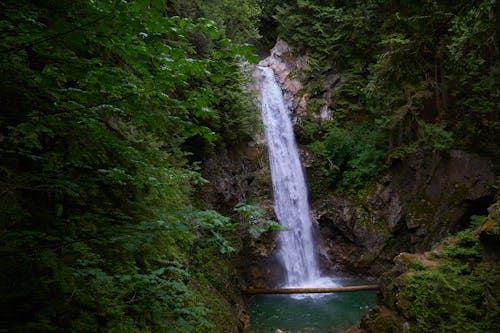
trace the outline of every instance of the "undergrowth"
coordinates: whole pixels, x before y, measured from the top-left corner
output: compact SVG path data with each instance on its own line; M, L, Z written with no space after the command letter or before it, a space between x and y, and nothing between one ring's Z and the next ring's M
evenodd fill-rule
M459 233L446 244L440 254L440 264L428 270L416 270L406 277L406 287L404 291L409 302L409 316L412 323L412 331L417 332L498 332L500 328L500 294L498 286L500 279L500 268L495 262L484 260L484 254L478 235L477 229L470 228Z

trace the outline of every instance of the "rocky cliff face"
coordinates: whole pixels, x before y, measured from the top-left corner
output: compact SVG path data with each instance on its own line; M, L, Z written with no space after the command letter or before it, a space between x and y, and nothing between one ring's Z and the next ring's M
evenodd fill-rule
M209 157L204 160L202 164L202 176L210 182L205 192L205 199L213 208L217 208L219 211L231 213L234 207L241 202L245 202L250 195L256 191L261 191L266 189L265 183L267 178L266 175L261 175L260 168L263 156L263 145L257 141L255 142L244 143L236 147L222 150L217 154ZM259 187L260 182L263 186Z
M252 142L245 143L231 149L222 151L218 154L208 158L203 162L202 173L203 177L209 181L205 194L205 201L209 203L212 208L238 219L234 209L238 203L250 203L259 209L262 216L252 221L257 224L267 219L275 219L273 208L272 193L272 186L267 151L263 137L259 137ZM238 221L240 224L235 241L239 251L234 264L242 274L241 281L245 286L239 289L271 287L277 285L282 279L284 273L273 252L277 245L278 237L276 232L255 233L247 232L251 226L246 225L250 222L240 216Z
M492 160L464 151L455 150L446 155L425 156L417 153L391 166L387 174L370 187L362 196L338 195L326 187L310 194L313 219L317 226L321 260L324 270L349 271L379 275L392 266L392 257L403 251L415 252L428 250L431 246L448 235L466 227L471 215L483 213L493 198L495 178ZM300 146L301 120L306 116L320 122L332 120L328 107L331 103L332 93L342 81L342 74L332 72L323 84L320 93L325 104L316 108L315 113L308 109L309 95L304 91L300 73L307 68L307 58L295 55L286 42L279 40L269 56L260 65L273 67L293 117ZM303 164L307 170L314 164L314 156L305 148L300 148Z
M500 292L498 288L500 253L500 204L496 203L488 209L489 215L482 225L473 230L465 231L458 235L447 239L434 250L420 254L402 253L395 257L393 268L384 274L379 281L380 290L378 304L371 312L364 317L359 327L351 329L349 333L410 332L496 332L500 324L499 313Z
M362 197L328 195L315 199L312 204L314 217L318 223L321 233L322 258L325 266L336 267L341 270L379 274L392 267L392 258L400 252L421 252L429 249L434 244L448 235L467 227L471 215L484 213L489 204L493 199L495 178L493 164L490 160L475 154L454 150L447 156L435 156L428 158L416 155L412 156L406 161L393 167L388 174L371 187L370 191Z
M272 49L269 57L259 63L260 66L268 66L272 68L282 89L286 105L291 112L292 116L292 120L296 127L296 130L300 130L302 125L302 120L306 115L319 122L327 121L332 119L330 111L328 107L331 103L332 93L342 81L342 76L336 73L332 73L322 85L322 95L324 102L320 107L320 112L314 113L309 113L307 103L311 95L303 90L304 84L302 81L302 73L307 70L308 66L307 57L302 55L295 54L288 44L283 39L278 39L277 43Z
M293 54L291 49L285 41L279 39L271 51L270 56L260 62L258 66L263 66L272 68L275 74L278 83L281 87L285 103L289 110L291 110L294 116L293 120L296 124L300 119L300 115L307 111L307 107L306 101L308 96L302 96L300 95L303 85L299 78L299 74L306 69L307 63L307 58L303 56L297 56Z
M491 160L465 151L454 150L445 155L426 155L417 153L391 166L386 174L373 184L361 195L338 194L326 187L310 193L310 197L313 221L316 225L321 263L324 270L334 272L349 272L379 275L393 267L393 258L401 252L422 252L430 249L432 245L449 235L466 227L472 215L484 213L489 203L493 200L495 179L494 166ZM253 142L236 147L232 150L208 159L204 163L203 174L211 183L206 199L215 207L230 214L237 203L246 202L251 198L251 203L259 206L267 218L273 218L272 197L272 188L264 137ZM278 78L295 122L296 129L299 133L302 125L301 119L307 115L308 94L303 94L300 73L307 67L307 58L296 57L284 41L278 41L270 56L259 64L272 67ZM273 255L277 242L277 234L267 233L256 237L249 236L240 244L243 251L241 267L245 272L248 284L254 287L267 287L275 285L283 274ZM326 101L342 79L339 74L331 74L323 93ZM299 146L304 167L308 170L314 165L314 156L305 148ZM328 121L331 116L326 103L315 116L320 121Z
M203 201L207 203L210 209L214 209L228 216L236 215L234 209L237 204L247 202L249 197L258 193L264 197L268 188L265 184L266 177L259 167L262 159L263 147L257 142L242 143L238 146L220 150L217 154L208 157L203 161L201 172L204 178L208 180L205 188ZM242 255L233 257L232 262L225 263L226 272L220 272L220 280L224 284L225 296L217 300L234 319L232 323L227 323L226 328L231 329L235 332L240 332L249 325L249 318L246 308L246 299L242 292L246 287L246 276L250 269L247 264L255 261L247 244L250 240L244 241L239 237L245 228L243 224L233 242L241 251ZM217 288L213 288L213 293L222 292Z

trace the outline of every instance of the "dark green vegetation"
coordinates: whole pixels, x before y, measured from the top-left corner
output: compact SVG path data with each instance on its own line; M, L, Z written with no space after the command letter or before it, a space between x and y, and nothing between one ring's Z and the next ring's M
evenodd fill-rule
M308 83L304 92L311 96L308 111L310 118L304 120L305 125L301 137L303 142L309 144L322 161L317 167L323 171L323 176L341 189L354 190L363 188L369 180L386 167L410 154L419 150L429 154L446 153L449 149L458 148L498 157L500 97L498 87L500 79L500 57L498 39L498 6L494 0L460 1L404 1L372 0L345 1L295 0L281 3L276 9L277 29L282 38L293 45L298 52L309 56L309 72L301 74ZM327 122L318 122L315 117L323 104L331 108L333 119ZM327 86L334 73L340 73L340 79ZM324 93L329 90L332 96L328 99Z
M248 79L240 68L241 59L255 60L245 42L259 40L263 48L272 44L277 33L309 57L310 70L303 74L308 83L304 92L312 95L300 137L321 158L317 169L325 180L345 190L361 189L387 166L417 150L444 154L453 147L498 157L499 54L498 45L498 12L493 1L380 1L140 0L0 1L1 102L0 125L0 332L228 332L236 329L238 283L230 261L242 234L255 236L278 227L251 206L241 205L227 214L239 215L241 224L208 208L200 195L207 183L199 174L199 162L205 156L247 140L261 128L247 88ZM326 78L336 71L342 75L329 100L324 98ZM461 319L484 315L478 302L456 312ZM319 122L312 116L326 102L334 115L330 122ZM471 273L471 291L484 285L476 273ZM428 305L427 295L414 292L415 304ZM437 322L430 312L421 327ZM451 269L452 279L464 272Z
M377 309L364 319L361 327L368 332L400 332L405 324L410 332L498 332L500 325L500 294L498 286L500 282L500 269L498 263L500 256L498 243L500 239L500 207L498 203L490 207L490 216L473 216L472 226L452 237L447 238L432 251L419 255L401 254L396 259L396 268L384 274L382 296Z
M498 288L500 276L500 269L497 263L483 260L483 256L487 254L482 251L478 235L471 228L457 234L443 250L439 266L428 270L417 267L414 273L406 278L407 288L407 297L409 304L409 318L414 324L414 332L497 332L500 327L500 294ZM496 220L497 228L500 220Z
M251 59L251 49L228 39L228 34L238 42L255 33L251 26L236 27L224 21L225 28L219 28L214 21L198 17L197 13L178 13L176 3L159 1L0 1L1 98L0 131L0 215L1 299L0 332L210 332L235 330L236 311L222 301L239 293L233 290L235 273L230 271L228 253L234 250L227 237L235 226L232 220L204 207L196 195L206 181L200 176L196 162L204 155L226 146L247 140L260 128L258 114L247 91L247 79L240 69L240 59ZM191 8L199 12L220 11L211 1L199 1ZM224 1L250 20L256 8L242 8L239 1Z

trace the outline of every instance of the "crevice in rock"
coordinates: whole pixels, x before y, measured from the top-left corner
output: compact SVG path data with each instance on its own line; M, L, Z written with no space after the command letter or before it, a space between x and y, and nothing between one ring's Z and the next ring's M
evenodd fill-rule
M467 200L464 204L466 209L462 217L458 223L460 230L467 228L470 224L470 220L472 216L477 215L489 215L487 210L490 205L495 202L493 196L484 196L474 200Z

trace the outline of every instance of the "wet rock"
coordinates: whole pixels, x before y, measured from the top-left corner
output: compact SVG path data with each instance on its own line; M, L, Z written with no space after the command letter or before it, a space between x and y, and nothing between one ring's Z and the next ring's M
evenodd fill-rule
M382 213L372 209L356 199L334 196L328 196L314 202L312 206L313 218L318 224L322 240L321 245L325 248L321 251L328 254L328 261L322 260L324 267L331 261L337 270L346 270L361 273L370 273L379 274L390 267L393 253L385 255L386 245L391 237L391 231L382 218Z
M304 113L307 107L306 98L298 95L299 91L303 88L303 85L299 79L292 74L295 73L299 73L305 70L307 63L307 57L294 55L290 47L284 40L279 39L271 51L270 56L259 63L259 66L267 66L272 68L279 84L282 90L285 103L289 110L295 114Z
M222 150L216 155L210 156L203 161L201 172L204 178L208 180L210 185L206 187L204 197L210 208L224 213L228 216L234 216L234 208L239 203L248 203L251 197L251 203L259 208L263 215L263 219L275 219L273 210L271 177L268 162L267 154L262 138L258 138L254 141L242 144L230 150ZM239 229L240 243L238 247L240 251L235 260L235 265L238 266L247 287L270 287L275 285L282 277L279 264L274 257L274 250L277 245L277 234L272 232L253 234L248 232L248 225L243 225L247 221L241 220Z
M338 269L346 269L358 272L367 272L378 275L392 267L392 258L400 252L415 252L428 250L434 244L448 235L464 228L468 225L470 217L475 214L484 214L488 205L493 199L495 180L492 161L476 154L455 150L447 156L436 156L426 157L416 154L403 163L392 168L389 173L368 189L363 197L356 196L328 194L320 196L313 196L312 208L314 221L319 225L322 263L325 268L332 264Z
M285 103L291 113L296 132L299 136L304 118L311 118L320 123L329 121L333 119L332 113L330 109L333 93L340 85L343 81L342 76L338 73L334 72L328 75L318 94L322 96L323 104L319 106L319 112L312 113L308 112L308 101L311 96L303 90L302 73L306 71L308 67L308 60L307 56L297 54L283 39L279 39L271 51L270 56L259 63L260 66L269 66L274 70L277 80L283 92Z

